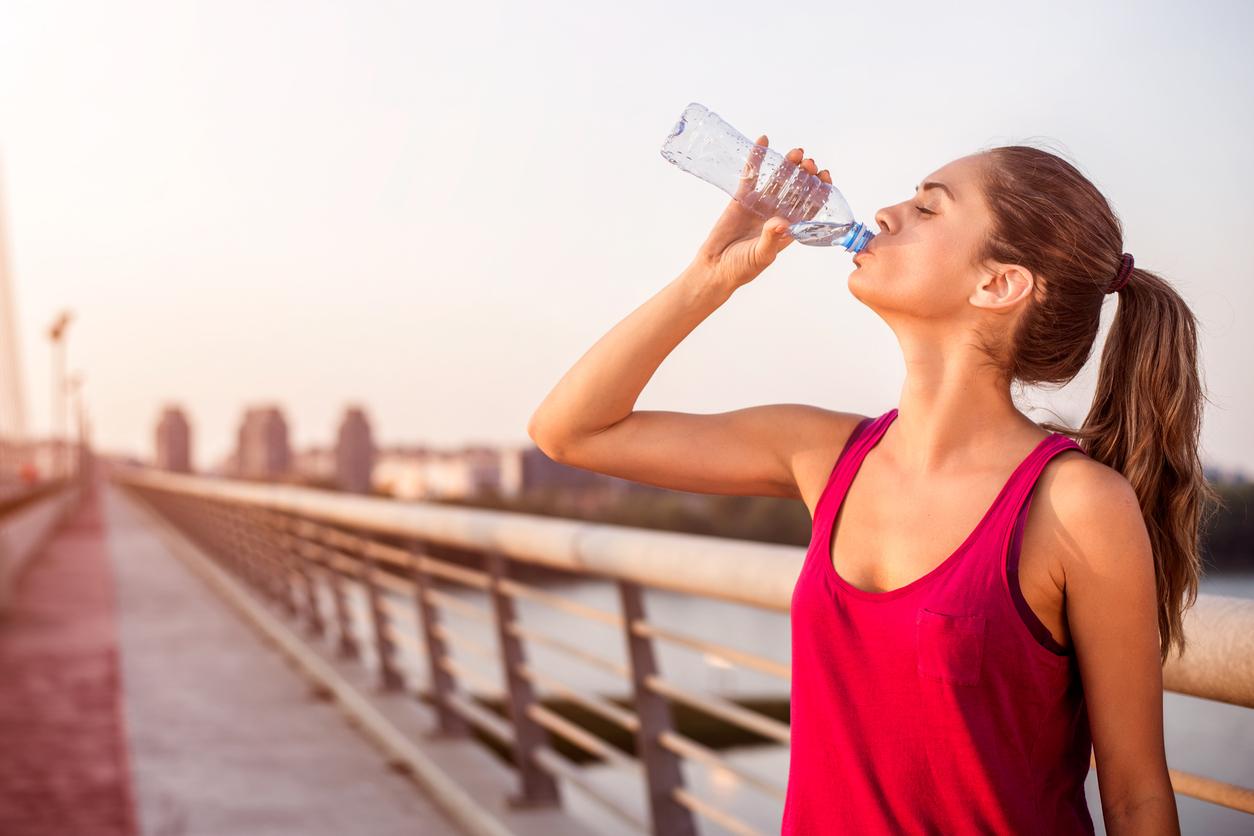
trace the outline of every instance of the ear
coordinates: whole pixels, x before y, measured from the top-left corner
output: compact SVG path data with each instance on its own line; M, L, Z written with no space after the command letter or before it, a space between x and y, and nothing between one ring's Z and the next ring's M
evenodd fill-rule
M1010 264L999 264L992 267L982 275L980 282L971 295L969 301L978 307L994 309L1009 309L1015 307L1022 299L1031 298L1035 291L1035 277L1028 269L1020 265Z

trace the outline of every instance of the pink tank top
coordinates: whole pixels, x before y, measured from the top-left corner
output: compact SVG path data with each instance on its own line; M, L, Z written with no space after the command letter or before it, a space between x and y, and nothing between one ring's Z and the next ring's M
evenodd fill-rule
M896 409L859 423L837 460L815 510L811 544L791 598L792 658L790 762L782 834L1092 834L1094 830L1083 788L1090 762L1091 740L1085 701L1074 654L1060 647L1024 601L1017 582L1018 550L1033 488L1046 463L1057 453L1081 447L1066 435L1051 433L1020 463L966 541L932 571L904 586L878 594L854 587L836 572L831 559L832 522L862 462L898 414Z

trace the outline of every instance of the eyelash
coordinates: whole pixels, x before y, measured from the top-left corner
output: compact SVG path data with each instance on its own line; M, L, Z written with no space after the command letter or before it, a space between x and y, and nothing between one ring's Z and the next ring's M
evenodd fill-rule
M913 207L921 213L930 214L937 214L924 208L917 205Z

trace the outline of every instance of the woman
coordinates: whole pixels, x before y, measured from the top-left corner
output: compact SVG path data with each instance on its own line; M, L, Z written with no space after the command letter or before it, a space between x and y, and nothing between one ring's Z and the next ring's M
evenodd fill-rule
M529 434L549 457L574 466L686 492L793 497L805 502L814 521L812 542L792 599L792 745L783 833L1092 833L1083 785L1093 750L1108 833L1178 834L1177 814L1162 743L1162 666L1173 646L1183 651L1182 611L1195 600L1200 567L1197 543L1202 507L1214 497L1202 476L1197 447L1202 403L1193 315L1167 282L1123 256L1121 227L1104 197L1072 165L1045 150L1011 145L954 160L929 175L912 197L875 213L880 232L855 262L848 289L892 328L904 352L906 375L897 408L875 417L796 404L763 405L714 415L633 410L640 392L675 345L790 246L787 217L762 220L733 200L689 265L676 279L601 338L559 382L530 419ZM1120 295L1103 351L1095 401L1081 429L1033 423L1013 405L1011 384L1062 384L1075 377L1091 353L1107 292ZM830 175L796 147L786 158L830 184ZM774 184L750 196L770 202Z

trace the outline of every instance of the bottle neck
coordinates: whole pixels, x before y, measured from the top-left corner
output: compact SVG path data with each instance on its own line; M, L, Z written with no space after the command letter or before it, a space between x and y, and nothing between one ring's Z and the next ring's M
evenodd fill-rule
M855 253L861 252L874 236L870 229L860 222L856 222L850 229L846 235L837 243L842 246L848 251Z

